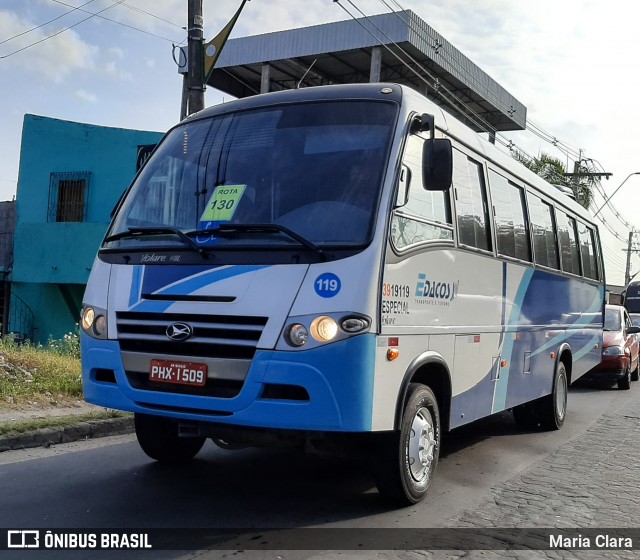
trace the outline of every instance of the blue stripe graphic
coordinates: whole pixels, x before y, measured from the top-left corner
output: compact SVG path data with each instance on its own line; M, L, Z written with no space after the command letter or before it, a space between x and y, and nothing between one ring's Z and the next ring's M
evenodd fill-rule
M601 309L602 305L602 299L599 291L596 297L586 312L572 324L572 327L586 326L592 324L593 320L593 314ZM548 350L557 348L560 344L570 337L572 333L570 329L555 336L531 354L532 357ZM575 354L574 352L574 362L575 360Z
M144 265L135 265L132 274L132 279L129 303L130 308L140 301L141 288L144 269Z
M509 323L505 327L518 324L521 311L526 294L534 272L532 269L527 269L524 274L517 291L509 319ZM503 411L506 405L507 392L509 377L509 368L501 368L499 377L495 384L494 395L492 406L492 413ZM505 336L504 343L501 354L501 358L511 364L511 359L514 340L513 336ZM506 276L506 267L503 272ZM506 277L504 283L506 287Z
M242 266L232 266L211 270L210 272L189 277L163 290L161 290L153 293L157 295L189 295L198 290L204 287L221 281L230 278L253 272L265 268L269 267L265 265L259 266L240 265ZM151 301L147 300L134 305L131 310L138 311L163 312L175 302L169 301Z

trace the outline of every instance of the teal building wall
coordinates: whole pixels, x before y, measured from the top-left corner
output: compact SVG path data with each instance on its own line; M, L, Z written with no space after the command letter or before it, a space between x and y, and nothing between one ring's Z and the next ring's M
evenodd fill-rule
M84 290L97 251L108 226L111 212L121 195L135 177L139 147L158 143L163 133L106 127L60 120L34 115L24 115L18 185L16 200L17 214L11 282L11 311L8 331L44 344L51 338L57 339L76 329ZM81 173L88 178L84 193L86 209L81 221L55 221L55 198L52 206L52 175Z

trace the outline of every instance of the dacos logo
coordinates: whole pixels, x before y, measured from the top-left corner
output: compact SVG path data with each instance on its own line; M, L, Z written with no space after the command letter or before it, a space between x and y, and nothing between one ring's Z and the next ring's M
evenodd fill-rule
M457 294L458 286L459 282L443 282L432 280L428 280L426 274L418 274L418 278L415 295L416 298L426 298L437 299L447 301L452 301Z

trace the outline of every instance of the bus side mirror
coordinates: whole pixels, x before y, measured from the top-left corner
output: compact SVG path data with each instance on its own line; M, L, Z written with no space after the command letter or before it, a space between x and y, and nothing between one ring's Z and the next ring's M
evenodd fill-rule
M453 162L452 161L452 146L449 139L432 139L426 141L423 148L423 184L425 189L431 191L447 191L451 187Z
M435 138L435 123L433 115L423 114L414 121L413 131L429 131L430 137L424 144L422 158L423 185L426 190L433 191L446 191L451 187L452 179L453 159L451 142L449 139Z

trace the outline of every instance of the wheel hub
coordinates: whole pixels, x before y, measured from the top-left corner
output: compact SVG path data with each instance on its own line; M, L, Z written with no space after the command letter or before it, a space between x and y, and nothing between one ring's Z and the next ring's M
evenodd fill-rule
M434 458L434 454L436 442L435 435L435 431L431 414L428 409L423 407L418 410L415 415L412 424L410 437L408 443L408 459L409 469L413 478L418 482L422 481L427 475Z
M566 412L567 396L568 390L567 385L567 381L564 375L559 376L557 381L556 396L556 410L558 418L563 420Z

